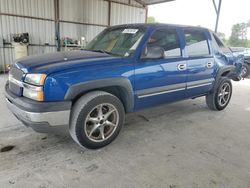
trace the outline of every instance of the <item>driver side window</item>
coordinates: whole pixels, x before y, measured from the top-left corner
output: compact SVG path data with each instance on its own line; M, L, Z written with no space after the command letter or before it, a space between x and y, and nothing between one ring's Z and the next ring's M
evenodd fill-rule
M181 50L180 48L178 36L175 29L158 29L160 30L156 30L150 38L147 44L147 48L145 51L146 54L147 52L148 51L161 50L163 54L164 58L173 58L180 57L181 55Z

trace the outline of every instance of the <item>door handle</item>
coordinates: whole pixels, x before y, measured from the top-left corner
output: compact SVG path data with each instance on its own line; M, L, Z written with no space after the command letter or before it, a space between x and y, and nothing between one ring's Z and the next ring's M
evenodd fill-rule
M212 68L214 64L213 62L208 62L206 65L207 68Z
M177 69L181 71L186 70L187 67L186 64L178 64L177 68L179 68Z

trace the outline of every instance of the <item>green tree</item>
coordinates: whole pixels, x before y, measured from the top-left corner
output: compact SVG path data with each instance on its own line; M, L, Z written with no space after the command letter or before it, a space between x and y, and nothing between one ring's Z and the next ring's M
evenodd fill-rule
M147 23L157 23L154 17L153 16L149 16L148 18L147 16Z
M242 47L246 47L248 46L247 33L247 28L249 27L249 23L240 23L233 25L232 30L232 31L231 35L229 39L229 43L231 46Z

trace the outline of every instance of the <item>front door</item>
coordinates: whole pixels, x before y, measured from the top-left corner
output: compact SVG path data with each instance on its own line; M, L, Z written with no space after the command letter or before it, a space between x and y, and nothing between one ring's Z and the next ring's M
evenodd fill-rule
M182 57L182 49L180 45L179 38L175 28L162 28L154 31L146 46L146 48L139 61L135 65L135 89L136 93L135 106L135 110L165 103L179 100L185 97L187 69L186 61Z

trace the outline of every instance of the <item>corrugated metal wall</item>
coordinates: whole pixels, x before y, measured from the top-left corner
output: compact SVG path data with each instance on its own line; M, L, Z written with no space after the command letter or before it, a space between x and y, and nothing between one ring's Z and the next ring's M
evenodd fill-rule
M144 7L142 5L137 2L133 0L129 1L130 0L113 0L116 2L124 3L125 4L129 4L130 2L130 5L134 5L140 7Z
M28 54L31 55L51 52L55 51L55 35L54 12L54 0L0 0L0 38L4 39L5 43L4 48L1 47L0 70L4 68L5 65L13 63L14 59L14 50L11 44L12 40L12 34L19 33L23 33L28 32L30 37L30 44L31 44L28 48ZM48 20L42 20L46 18ZM46 42L47 46L44 46ZM40 18L42 19L35 19Z
M60 34L61 38L69 37L73 39L78 40L83 36L86 38L87 42L94 38L94 37L104 29L105 29L108 24L108 2L101 0L76 0L72 1L64 0L60 0L59 2L60 10L59 8L61 24L60 25ZM79 22L77 23L67 23L69 22ZM92 25L85 25L87 24L94 24ZM66 22L63 21L68 21Z
M123 24L132 23L140 23L145 22L146 10L141 8L127 6L122 4L112 3L111 8L111 25Z
M28 48L29 55L52 52L56 51L55 30L55 4L54 0L0 0L0 39L4 39L6 44L2 47L0 42L0 71L7 64L11 64L14 59L13 47L10 45L11 41L11 34L28 32L30 37L30 44ZM129 23L140 23L145 22L146 10L144 7L133 0L113 0L111 3L106 0L59 0L60 38L68 37L77 40L79 40L82 36L86 37L86 41L88 42L109 25L113 25Z
M52 0L0 0L0 12L2 13L6 13L22 15L27 16L37 17L41 18L54 19L54 1Z
M62 38L69 37L78 40L83 36L86 38L87 42L91 40L99 33L108 26L109 21L108 12L109 12L108 1L100 0L76 0L72 1L66 0L60 0L59 4L60 6L60 21L79 22L78 24L74 23L60 23L60 34ZM129 3L129 0L116 0L117 3L111 1L110 20L110 26L114 25L130 23L141 23L145 22L146 10L143 6L132 0L130 1L132 6L124 5ZM95 24L93 25L83 25L86 24ZM118 4L120 2L125 4Z
M80 40L80 38L84 36L85 37L87 42L88 42L92 39L104 29L106 28L104 27L99 26L85 25L70 23L60 23L60 32L61 38L63 38L68 37L76 40Z
M93 24L107 25L108 21L108 3L107 1L99 0L75 0L71 1L67 0L61 0L59 1L60 9L60 20L64 20L69 21L86 23Z
M30 43L33 44L43 44L48 43L52 45L55 45L54 35L55 31L55 27L54 22L50 21L32 19L28 18L17 17L7 16L1 16L1 22L0 20L1 26L0 31L2 36L1 37L5 39L7 42L11 42L11 34L28 32L30 36Z

